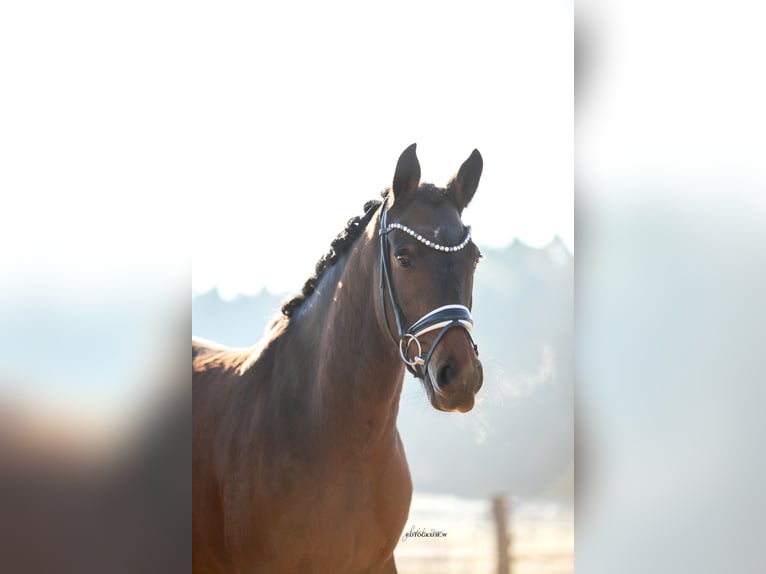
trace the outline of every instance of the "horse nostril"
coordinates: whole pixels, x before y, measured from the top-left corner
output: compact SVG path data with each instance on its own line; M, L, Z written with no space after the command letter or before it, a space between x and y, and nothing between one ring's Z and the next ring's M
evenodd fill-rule
M438 371L437 376L437 382L440 387L443 387L449 384L449 382L453 379L455 375L457 370L455 366L452 362L448 361L443 364Z

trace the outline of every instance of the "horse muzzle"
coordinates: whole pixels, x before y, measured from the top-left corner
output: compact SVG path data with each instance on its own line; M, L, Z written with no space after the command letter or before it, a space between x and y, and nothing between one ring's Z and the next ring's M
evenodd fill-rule
M473 408L476 395L483 384L483 367L474 350L474 345L467 332L459 328L452 328L441 338L441 344L434 348L427 366L423 371L425 387L431 403L436 409L447 412L468 412Z

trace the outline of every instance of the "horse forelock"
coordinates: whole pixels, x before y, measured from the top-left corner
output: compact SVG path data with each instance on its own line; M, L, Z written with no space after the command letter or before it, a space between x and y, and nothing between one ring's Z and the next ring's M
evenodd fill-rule
M447 188L443 188L431 183L421 183L415 193L407 194L402 198L397 198L396 201L402 203L407 204L418 201L433 205L438 205L446 201L452 203L458 207L453 196L449 193ZM380 193L384 199L388 199L394 192L389 188Z

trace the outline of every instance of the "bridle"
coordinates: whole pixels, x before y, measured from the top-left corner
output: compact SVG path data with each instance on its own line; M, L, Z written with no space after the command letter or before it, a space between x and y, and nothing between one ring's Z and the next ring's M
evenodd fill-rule
M470 227L466 227L465 237L459 244L452 246L443 245L425 237L410 228L399 223L387 223L387 208L385 200L380 208L379 225L381 270L379 292L384 321L390 336L408 370L417 377L425 377L429 363L435 349L449 329L456 327L462 328L466 333L477 356L478 348L471 335L473 321L469 308L459 304L448 304L435 309L426 314L407 328L402 311L397 302L391 278L388 235L392 230L399 230L408 234L430 248L447 253L453 253L462 249L470 242ZM419 339L422 335L440 329L425 357L422 356L422 347ZM387 289L397 328L397 335L392 334L387 318L385 290ZM409 350L412 343L416 346L417 352L413 358L409 358ZM423 368L420 373L417 368Z

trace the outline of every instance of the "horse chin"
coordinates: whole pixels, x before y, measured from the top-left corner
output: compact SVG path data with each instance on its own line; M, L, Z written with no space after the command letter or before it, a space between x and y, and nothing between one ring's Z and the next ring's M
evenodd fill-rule
M459 402L455 401L450 403L445 408L439 407L435 407L445 412L453 412L466 413L472 410L475 403L474 395L471 395L460 401Z
M432 407L441 412L456 412L465 413L471 411L475 403L475 393L470 391L465 393L448 393L441 389L429 373L426 373L423 380L427 395Z

